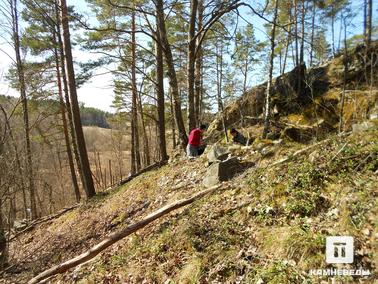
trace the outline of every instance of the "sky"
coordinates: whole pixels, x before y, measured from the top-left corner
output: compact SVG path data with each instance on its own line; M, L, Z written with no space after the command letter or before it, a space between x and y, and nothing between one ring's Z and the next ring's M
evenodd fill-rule
M101 69L95 72L95 76L78 89L78 100L88 107L93 107L110 112L115 112L111 107L113 98L112 81L112 75L108 73L106 69ZM8 83L3 79L12 61L9 57L14 58L14 52L10 46L5 42L4 38L0 38L0 50L2 54L0 56L0 94L18 96L18 91L9 88ZM260 40L265 40L266 36L263 25L264 21L257 17L250 14L246 8L241 9L241 15L256 26L256 37ZM352 5L358 14L354 22L354 26L348 27L349 35L353 34L362 33L362 12L357 5L363 1L352 0ZM76 47L73 52L74 61L84 62L97 56L86 51L83 51ZM77 12L85 14L88 12L88 8L84 0L67 0L67 5L73 5ZM250 82L254 85L259 82L255 78ZM336 35L338 36L339 26L337 22L335 29L337 31ZM242 26L246 24L240 19L240 25ZM376 16L376 7L374 7L374 12ZM330 34L328 31L328 38L330 38ZM316 21L320 21L322 19L316 19Z

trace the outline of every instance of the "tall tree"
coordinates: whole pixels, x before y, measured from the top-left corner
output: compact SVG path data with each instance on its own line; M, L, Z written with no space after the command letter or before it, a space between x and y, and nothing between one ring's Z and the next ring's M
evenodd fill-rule
M68 18L68 13L67 9L66 0L61 0L60 4L61 14L60 13L63 32L63 44L65 56L65 64L66 68L68 85L70 97L71 105L71 109L76 137L76 139L80 161L84 182L84 187L86 194L88 198L92 197L96 194L93 182L92 175L88 158L86 146L81 122L80 115L80 111L77 96L75 77L72 55Z
M225 30L224 33L221 33L221 36L215 40L215 56L216 88L216 98L219 115L220 113L222 124L223 130L226 142L228 143L227 127L225 121L223 94L224 71L225 60L224 59L224 48L227 44L224 38Z
M301 11L301 38L300 42L299 59L298 65L296 66L297 76L297 87L296 85L297 96L300 102L304 102L305 88L305 82L304 84L305 76L305 70L306 68L304 60L304 54L305 32L305 17L306 13L305 4L305 0L301 0L301 7L300 5Z
M156 7L157 23L160 35L161 43L163 47L168 74L173 103L174 109L175 120L181 143L184 150L188 142L188 138L186 132L182 114L181 105L181 101L179 93L177 78L172 53L171 47L168 40L165 24L165 18L164 11L163 0L156 0Z
M331 24L332 46L332 50L333 56L335 56L337 51L335 45L336 40L335 39L335 24L338 17L339 13L347 3L347 0L326 0L324 4L325 12L325 16L331 19Z
M258 62L257 57L263 46L260 42L256 39L253 25L248 23L247 26L236 33L235 38L235 48L233 56L234 61L234 65L238 72L240 71L242 78L242 94L246 94L248 87L248 78L250 74L256 66L252 66L254 62Z
M203 78L202 74L203 60L203 49L201 45L200 44L198 36L197 38L196 45L198 49L196 58L195 63L195 83L194 81L195 89L194 103L195 105L195 119L198 125L200 122L201 114L201 110L203 94L203 82L202 78ZM204 8L204 0L199 0L198 3L198 30L202 30L203 26Z
M316 1L314 0L312 0L312 9L311 26L311 31L310 48L310 57L309 66L312 67L313 65L314 43L315 44L314 40L315 38L315 25L316 7Z
M71 146L66 115L66 107L64 102L62 85L61 80L61 73L59 58L59 54L57 46L58 45L55 30L54 33L54 50L56 70L58 89L59 100L63 125L63 130L65 139L66 149L70 170L73 188L77 203L80 202L81 197L77 180L74 163ZM57 28L59 29L59 25Z
M165 132L165 112L164 89L164 74L163 53L160 38L159 28L156 31L156 37L158 42L155 43L156 63L156 88L157 100L158 122L158 135L160 155L160 159L163 161L168 160L166 145Z
M132 118L131 122L132 134L132 146L131 150L132 154L131 156L134 161L132 161L131 174L133 174L141 169L141 165L139 143L138 120L137 100L138 92L137 94L136 75L136 50L135 27L135 11L133 8L132 13L132 18L131 29L132 27L131 35L132 39L131 40L131 77L132 99Z
M365 11L366 9L365 18L365 28L364 32L365 38L365 43L367 47L368 48L369 48L371 43L372 27L372 21L373 5L373 1L371 0L366 0L365 4L366 6Z
M274 55L275 45L275 36L277 20L278 10L278 4L279 0L275 0L275 6L273 19L272 24L272 28L270 38L271 47L270 52L269 68L268 79L266 90L265 106L264 121L264 127L262 135L262 137L264 140L267 136L269 130L270 120L270 110L271 106L270 105L271 89L273 73L274 63L274 59L275 53Z
M198 0L191 0L190 3L189 30L188 28L188 49L187 76L188 98L188 118L189 132L196 127L195 103L194 85L195 77L195 53L196 47L195 32L197 13L198 4Z
M18 12L18 0L11 0L10 3L11 8L12 28L13 33L12 35L13 39L16 58L17 71L19 82L20 93L22 102L23 110L23 117L25 137L26 151L26 166L28 178L29 186L30 199L31 211L31 216L33 219L37 218L38 214L36 206L36 199L35 186L33 178L33 171L34 173L33 165L31 149L30 136L29 116L28 107L28 101L26 93L25 77L24 70L24 66L23 62L21 58L20 43L19 29Z

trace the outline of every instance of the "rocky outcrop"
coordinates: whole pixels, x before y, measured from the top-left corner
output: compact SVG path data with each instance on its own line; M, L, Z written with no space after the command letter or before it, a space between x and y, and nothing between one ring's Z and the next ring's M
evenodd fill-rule
M278 120L292 113L301 114L305 113L309 121L309 124L286 128L285 135L299 141L308 140L314 131L319 135L319 126L313 127L313 122L322 118L326 127L321 129L335 130L340 119L340 109L341 89L343 85L344 57L340 55L323 65L306 70L304 65L274 79L272 91L272 107L274 119ZM370 75L373 74L373 82L378 82L378 71L371 72L371 68L378 68L378 56L376 50L378 50L378 41L372 43L371 50L366 52L365 47L357 46L353 52L349 52L348 67L347 89L344 110L344 116L345 130L350 130L353 123L360 119L373 118L378 117L378 112L374 108L374 104L377 99L370 91L356 91L371 81ZM242 127L261 124L266 90L266 82L253 88L238 99L227 106L224 111L224 118L226 127ZM209 126L208 134L213 142L219 140L222 136L222 120L219 113L216 118ZM298 74L305 75L300 93L298 90ZM365 115L365 117L356 117L357 112ZM365 93L361 97L356 93ZM269 137L275 139L279 137Z

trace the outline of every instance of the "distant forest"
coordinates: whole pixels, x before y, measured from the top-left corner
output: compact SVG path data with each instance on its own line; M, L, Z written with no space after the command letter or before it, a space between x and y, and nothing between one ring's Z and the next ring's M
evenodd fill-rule
M111 128L108 121L113 115L110 113L91 107L86 107L81 104L80 111L81 120L83 126L97 126L103 128ZM36 107L44 105L44 106L49 105L50 109L56 108L56 111L59 112L59 102L54 100L30 100L30 103L35 105ZM0 102L6 102L13 104L17 104L18 100L17 98L9 96L5 96L0 94Z
M110 128L110 126L108 122L108 119L113 115L111 114L95 108L82 106L80 109L81 120L83 126L96 126L104 128Z

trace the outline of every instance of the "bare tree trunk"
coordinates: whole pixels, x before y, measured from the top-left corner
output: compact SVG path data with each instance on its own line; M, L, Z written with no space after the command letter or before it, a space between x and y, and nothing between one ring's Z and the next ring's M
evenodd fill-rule
M342 19L340 19L339 35L338 40L337 50L340 50L341 48L341 42L342 34L343 26Z
M295 66L297 66L299 65L299 61L298 42L298 0L295 0L294 3L294 14L295 22L294 20L295 30L295 63L296 61Z
M139 118L140 118L142 134L143 141L144 167L150 165L150 152L148 136L147 136L145 123L144 119L142 101L141 95L139 92L138 96Z
M65 109L67 113L68 120L68 124L71 137L71 142L73 151L73 155L75 159L77 168L83 188L84 186L84 178L78 151L77 142L73 120L71 109L71 105L69 97L69 90L67 80L65 65L64 63L65 61L64 51L60 27L59 6L56 6L56 10L57 16L56 14L58 28L57 29L57 37L59 48L61 66L61 73L63 84L64 97L65 103ZM58 5L58 2L55 3Z
M132 175L136 174L137 170L136 165L135 144L135 123L133 118L133 114L131 116L131 140L130 159L130 174ZM133 109L132 112L133 113Z
M246 57L244 65L243 80L243 96L246 93L247 89L247 83L248 71L249 65L248 61L248 57Z
M342 21L343 19L344 25L344 54L343 59L344 67L343 82L343 86L341 100L340 116L339 127L339 133L343 132L344 122L343 120L344 110L345 92L346 88L348 68L348 60L347 41L347 30L346 17L344 18L342 14L341 17Z
M168 41L165 24L165 20L163 6L163 0L156 0L156 10L159 33L160 33L161 39L167 65L169 81L173 99L175 119L181 142L182 149L185 149L188 142L188 139L185 128L181 108L181 101L178 89L178 85L176 73L174 65L172 53L170 45Z
M311 32L311 38L310 55L310 60L309 64L311 68L313 65L313 51L314 41L315 27L315 23L316 7L315 0L313 0L312 3L313 7L312 8L312 15Z
M188 95L188 116L189 132L196 127L197 121L196 123L195 109L194 90L195 72L195 59L196 39L194 38L195 34L196 18L197 16L198 0L190 0L190 14L188 36L188 54L187 73Z
M202 93L203 92L201 84L202 72L202 67L203 55L202 48L200 44L200 38L197 38L197 42L196 44L198 49L196 58L195 63L195 94L194 98L195 106L195 119L197 124L201 123L200 122L201 103ZM203 27L203 21L204 5L203 0L198 0L198 26L197 30L201 30Z
M286 44L284 57L282 69L281 75L283 75L285 72L287 61L289 46L291 38L291 34L289 34L287 38L287 40Z
M276 25L277 21L278 9L278 0L276 0L275 3L275 8L273 21L272 26L271 40L270 38L271 44L270 58L269 65L269 74L266 91L265 108L264 123L264 127L262 137L264 139L266 138L269 130L270 120L270 103L271 89L273 72L274 62L275 37Z
M287 60L289 47L291 39L292 33L292 11L291 9L292 7L291 4L288 10L289 16L289 20L290 24L288 29L289 31L286 41L285 53L284 58L281 75L283 75L285 72Z
M297 67L297 96L302 103L304 99L304 91L305 93L304 86L304 81L305 77L304 66L305 66L304 59L304 48L305 28L305 5L304 0L302 0L301 3L301 38L300 49L299 64Z
M136 73L136 50L135 27L135 9L132 12L132 32L131 34L132 38L131 43L132 61L131 72L132 94L132 126L134 130L133 142L134 148L135 168L137 173L141 168L141 164L139 144L138 118L137 112L137 98Z
M363 32L365 43L366 44L367 28L367 7L368 3L366 3L370 0L363 0L364 2L364 11L363 28Z
M26 153L26 169L28 177L31 209L32 219L38 218L38 214L36 206L35 187L33 176L34 168L33 170L33 165L31 149L30 136L29 116L28 109L28 102L26 94L26 87L24 75L23 63L21 58L18 19L17 0L10 0L11 7L13 36L14 47L16 55L16 61L20 92L21 96L23 111L23 118L25 135Z
M227 143L229 142L227 132L224 115L224 109L222 97L222 92L223 72L223 47L221 42L219 47L217 42L216 47L216 51L217 49L216 56L216 62L217 82L217 94L218 108L218 112L220 112L221 116L223 129L225 137Z
M63 30L63 45L65 53L65 61L68 83L71 104L71 108L77 143L80 162L83 174L84 183L84 187L86 194L88 198L92 197L96 194L91 173L83 131L81 122L79 105L77 98L76 86L74 70L72 56L71 45L68 21L68 14L67 9L66 0L61 0L61 22Z
M56 159L54 153L54 147L50 144L48 147L50 151L50 155L52 158L53 159L52 162L54 169L55 174L56 172L56 177L59 184L60 190L61 190L62 200L66 200L66 199L63 180L63 170L59 147L60 145L55 149L57 156L58 161L58 165L57 167ZM44 196L43 193L42 196Z
M172 136L172 142L173 148L176 148L177 144L176 137L176 129L175 116L174 111L175 113L174 106L172 93L171 91L169 92L170 104L171 118Z
M22 192L22 196L24 208L23 209L24 216L25 220L28 216L27 209L27 198L26 193L27 187L23 178L24 174L22 170L23 168L21 164L21 160L19 155L19 151L15 140L11 126L9 122L9 119L5 110L1 104L0 103L0 108L3 113L5 120L6 127L8 128L9 137L10 137L13 147L15 155L15 159L17 167L17 170L20 177L21 186Z
M3 221L3 214L1 209L0 212L0 267L1 269L6 265L7 261L7 242L5 234L4 226ZM3 206L3 201L0 196L0 208L4 207Z
M305 33L305 15L306 13L305 4L304 0L302 0L301 11L301 37L300 54L300 63L301 65L304 64L304 51Z
M332 15L331 20L331 24L332 38L332 50L333 56L334 58L336 54L335 45L335 31L334 24L335 20L334 16ZM332 11L331 13L333 14L334 12L334 7L332 3Z
M372 21L373 5L372 0L367 0L367 8L366 15L367 13L366 22L366 27L365 40L367 49L369 49L371 44L372 25Z
M164 88L164 73L163 54L160 37L159 28L156 31L156 36L159 42L155 43L156 63L156 83L157 81L156 87L157 101L158 123L158 140L160 153L160 157L161 161L168 160L166 145L165 132L165 111Z
M61 113L63 125L63 131L65 139L66 149L69 165L74 192L77 202L80 202L81 197L78 185L77 180L74 164L70 142L67 122L64 102L61 81L60 66L58 53L56 45L54 45L55 60L56 68L57 79L58 91L60 106ZM58 42L57 41L56 35L54 31L54 43Z

